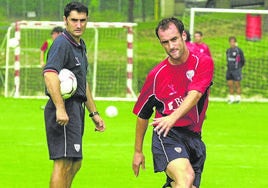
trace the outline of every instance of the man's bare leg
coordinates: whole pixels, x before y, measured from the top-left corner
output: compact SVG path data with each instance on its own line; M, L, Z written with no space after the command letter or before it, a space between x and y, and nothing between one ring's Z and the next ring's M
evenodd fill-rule
M70 159L56 159L58 160L54 160L54 165L52 174L50 182L50 188L67 188L71 187L71 184L75 175L80 168L81 166L81 161L74 161Z
M195 176L195 174L190 163L188 159L184 158L180 158L172 161L168 164L166 171L167 175L173 180L175 180L171 183L172 187L173 188L193 188L193 183Z

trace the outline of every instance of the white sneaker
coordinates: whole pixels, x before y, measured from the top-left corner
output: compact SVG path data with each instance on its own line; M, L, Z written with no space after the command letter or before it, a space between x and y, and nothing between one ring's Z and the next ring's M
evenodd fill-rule
M238 103L241 101L241 96L239 95L237 95L235 99L235 102Z
M234 95L230 95L229 97L228 104L231 104L235 102L235 98Z

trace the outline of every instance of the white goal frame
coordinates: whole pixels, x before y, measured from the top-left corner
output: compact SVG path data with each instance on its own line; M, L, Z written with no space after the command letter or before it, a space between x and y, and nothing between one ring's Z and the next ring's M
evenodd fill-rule
M108 22L87 22L87 28L94 29L94 59L93 63L92 90L92 94L94 99L99 100L127 100L134 101L137 97L133 89L133 44L134 40L133 33L133 27L137 26L137 23ZM126 62L127 66L126 71L126 98L110 97L97 97L96 94L97 73L98 53L98 43L99 39L98 30L100 28L127 28L126 41L126 56L127 54ZM21 96L20 93L20 57L20 41L21 37L20 32L21 29L51 29L56 26L60 26L64 28L65 26L63 22L39 21L19 21L11 24L7 31L6 57L5 74L5 80L4 97L10 97L8 93L9 91L9 85L8 81L9 75L9 70L14 68L14 98L45 98L40 96ZM14 48L14 55L15 57L14 62L14 66L9 64L10 59L9 55L10 51L10 48ZM15 47L10 45L10 40L15 40L19 43ZM15 35L13 38L11 35L11 30L15 28Z
M202 13L237 13L244 14L264 14L268 15L268 10L264 10L246 9L230 9L212 8L191 8L190 11L190 21L189 32L192 37L194 33L194 29L195 23L194 25L195 19L195 14L199 12ZM268 99L264 98L260 99L248 98L250 99L245 98L247 99L243 99L243 101L252 102L268 102ZM210 100L215 101L226 101L226 98L219 98L211 97Z

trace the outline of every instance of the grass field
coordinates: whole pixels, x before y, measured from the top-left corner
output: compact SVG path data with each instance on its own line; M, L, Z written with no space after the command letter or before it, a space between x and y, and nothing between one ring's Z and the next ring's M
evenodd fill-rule
M206 188L235 188L239 187L256 188L268 187L268 164L267 160L268 156L268 124L267 115L268 103L245 103L230 105L225 103L211 102L208 111L203 130L203 139L207 146L207 159L203 175L201 187ZM107 131L101 134L93 131L94 129L92 122L87 117L84 139L84 157L83 164L73 183L73 188L111 188L115 187L120 188L126 187L133 188L160 188L165 180L164 174L160 173L156 174L153 173L152 159L150 149L151 129L148 130L145 141L144 150L146 157L146 170L141 172L139 177L135 178L131 169L133 150L135 123L136 118L131 112L134 103L130 102L106 102L96 101L101 114L104 114L105 107L112 104L118 107L119 115L115 118L110 118L103 116L107 125ZM46 143L43 116L43 110L39 107L45 104L45 100L13 99L0 98L2 113L0 117L0 151L1 155L0 162L0 187L11 188L15 188L48 187L49 179L52 167L52 162L48 160L48 155Z

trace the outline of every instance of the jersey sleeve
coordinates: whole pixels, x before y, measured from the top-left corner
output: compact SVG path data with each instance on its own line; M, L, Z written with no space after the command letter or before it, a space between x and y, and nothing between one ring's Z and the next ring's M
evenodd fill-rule
M46 40L42 45L40 49L40 50L44 52L45 51L47 50L48 46L48 42Z
M155 105L155 96L153 92L153 79L154 81L152 74L149 74L147 77L145 82L141 90L140 94L136 103L133 109L133 113L137 115L139 117L143 119L149 119L153 113L153 109Z
M43 73L44 72L55 72L59 73L60 71L64 66L64 62L68 62L67 61L66 59L68 58L67 54L69 54L68 51L68 45L64 44L64 41L57 41L57 38L54 43L52 45L48 53L47 64L45 65Z
M207 55L211 57L212 57L209 47L206 45L207 51Z
M195 74L191 82L188 87L188 91L195 90L201 92L203 95L212 83L213 76L214 70L214 64L212 58L206 55L202 55L199 59L199 62L196 69Z
M245 59L243 51L239 48L238 48L240 55L240 59L241 57L240 62L242 66L242 68L245 64Z

